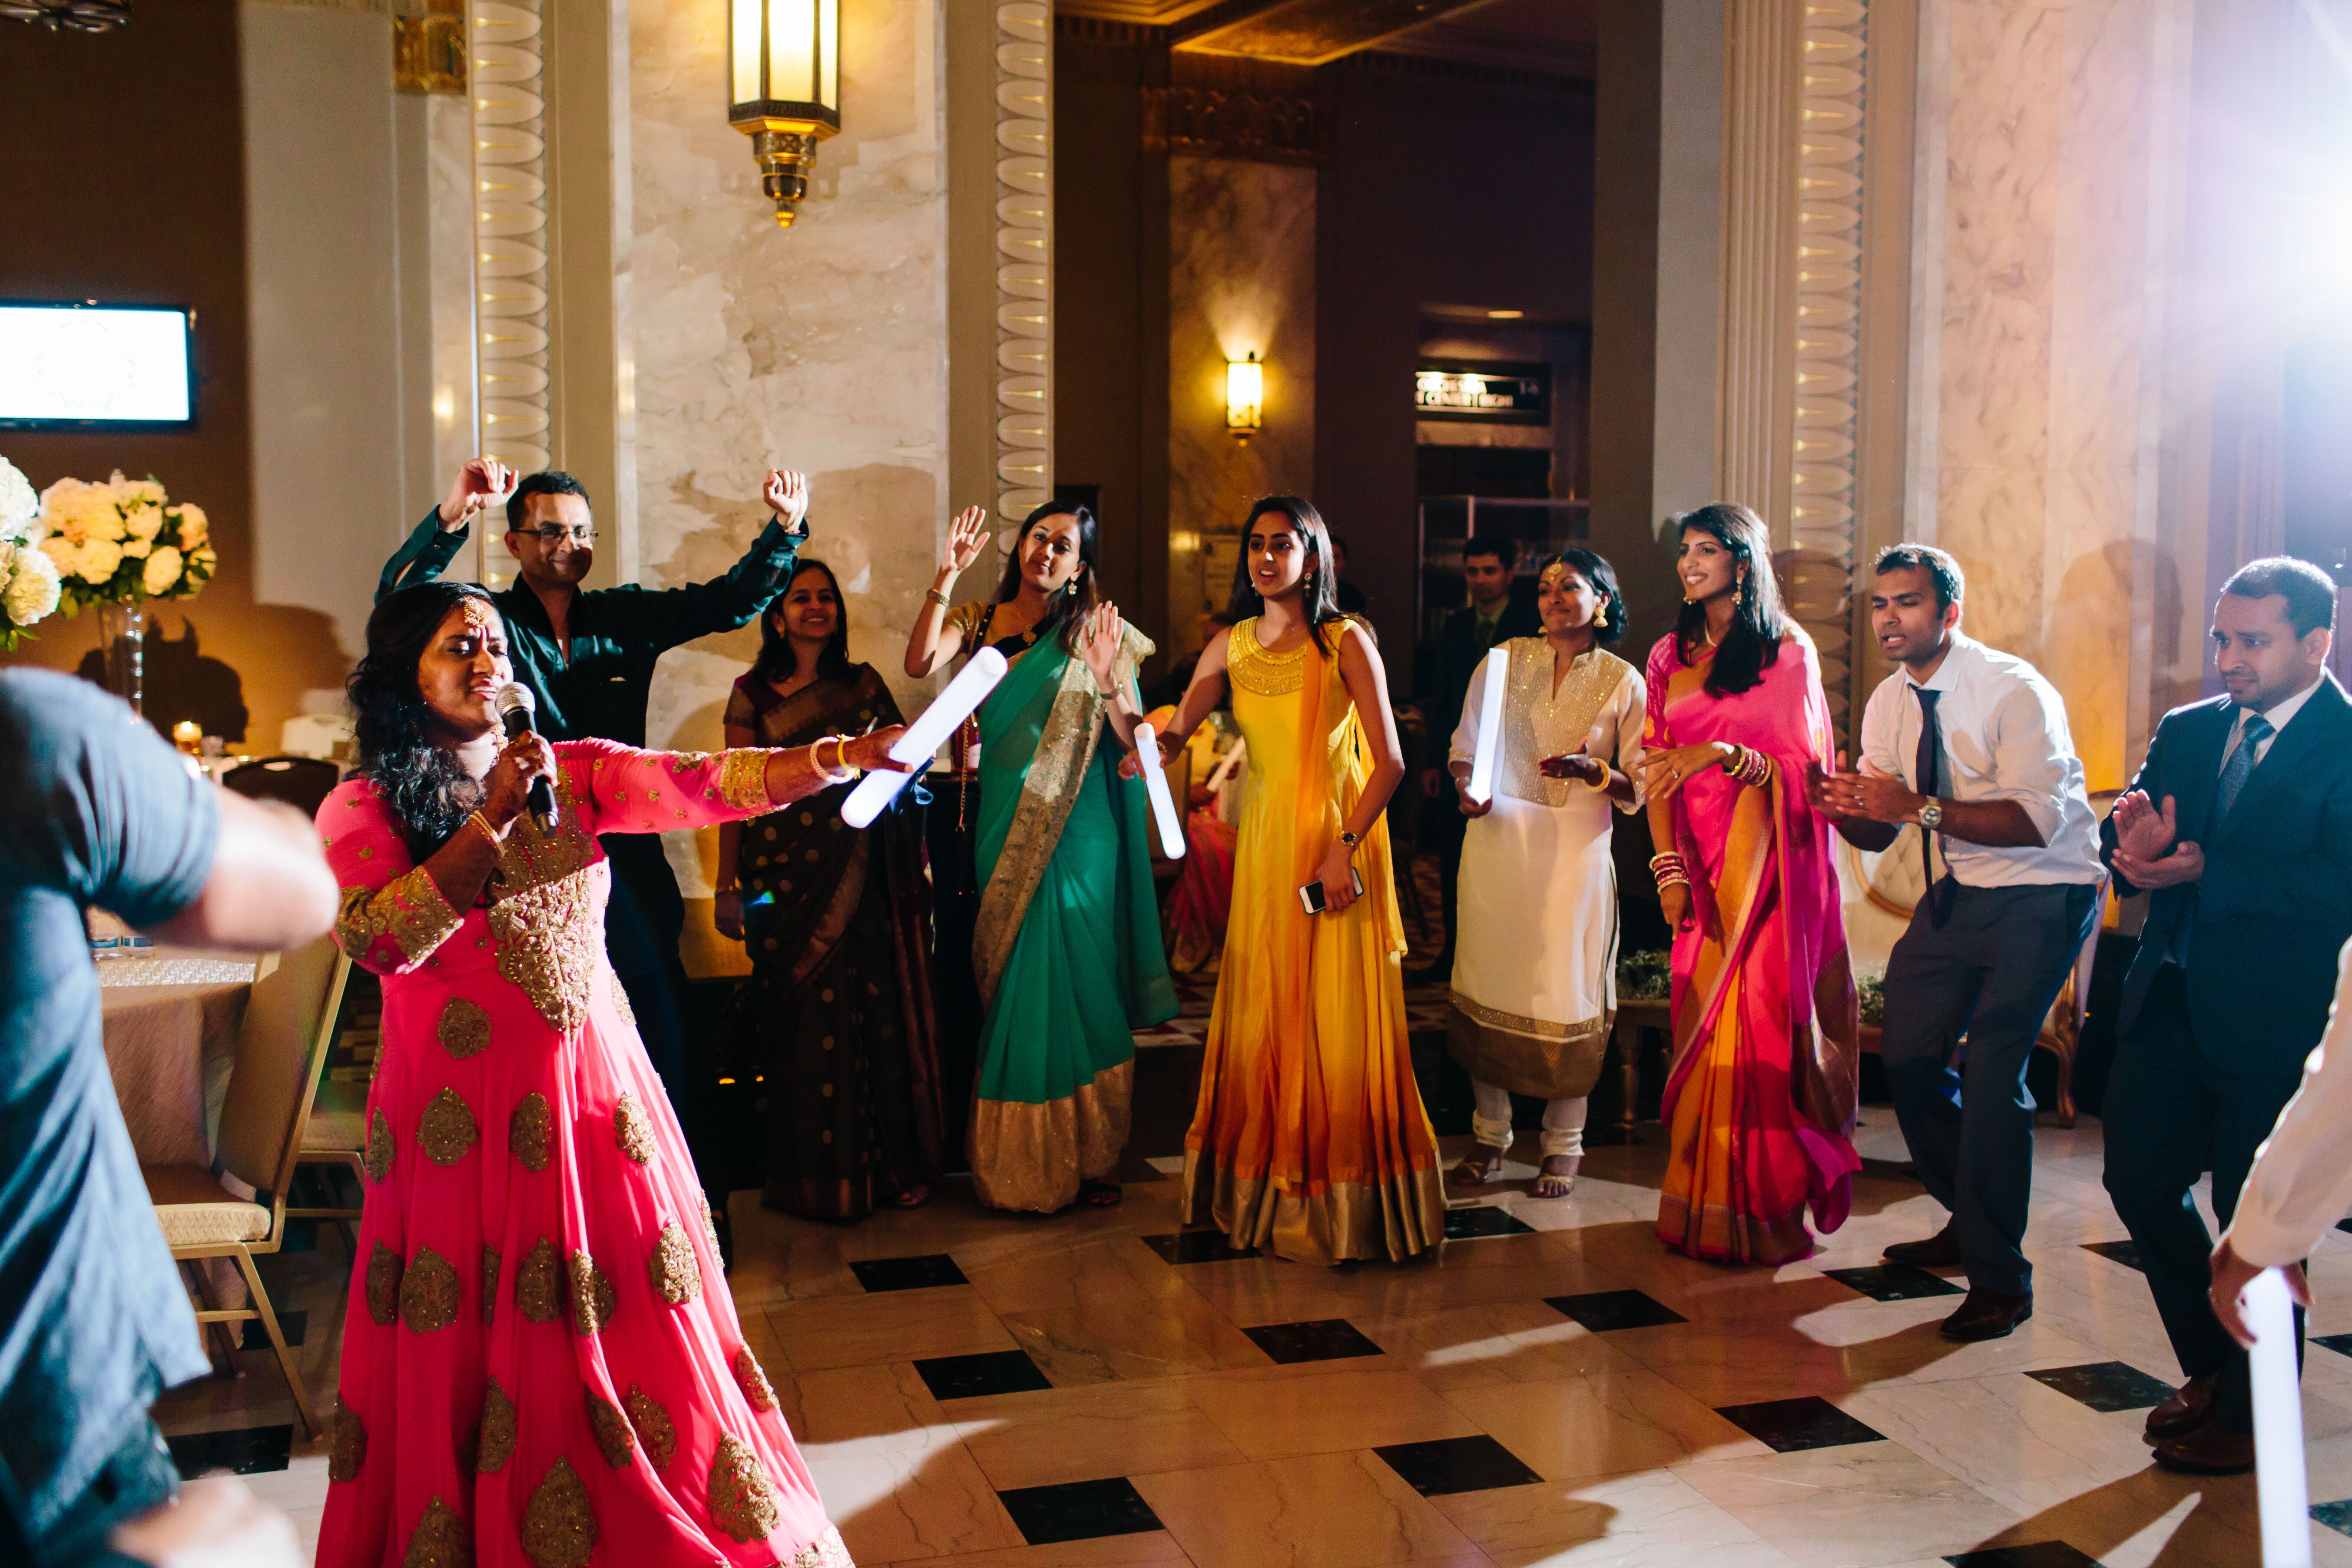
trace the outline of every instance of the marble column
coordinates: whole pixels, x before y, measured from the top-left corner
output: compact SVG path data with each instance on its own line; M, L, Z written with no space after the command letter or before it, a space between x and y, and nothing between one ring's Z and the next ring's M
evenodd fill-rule
M2188 83L2189 0L1926 0L1922 12L1909 532L1953 552L1969 575L1965 626L1973 636L2033 661L2059 686L2093 790L2117 788L2146 742L2151 682L2149 622L2158 591L2151 571L2163 454L2168 285L2178 273L2181 229L2178 133Z
M911 713L929 696L900 674L900 648L937 558L947 500L947 237L940 0L923 5L848 5L842 9L842 131L820 149L810 195L789 230L776 226L746 139L725 121L725 8L630 6L630 121L636 487L646 585L666 587L716 575L740 556L767 520L759 485L772 465L810 472L812 554L831 564L844 588L852 659L873 664ZM750 626L666 655L654 681L648 736L655 746L715 748L728 689L758 649L757 629ZM703 973L740 964L740 950L711 940L703 917L713 836L668 847L689 901L688 968Z
M1168 641L1175 653L1197 648L1196 619L1227 602L1243 520L1255 499L1269 493L1309 493L1313 473L1316 315L1316 169L1310 166L1177 155L1170 159L1170 333L1169 513L1171 532ZM1265 365L1263 426L1244 446L1226 427L1225 365L1254 353Z

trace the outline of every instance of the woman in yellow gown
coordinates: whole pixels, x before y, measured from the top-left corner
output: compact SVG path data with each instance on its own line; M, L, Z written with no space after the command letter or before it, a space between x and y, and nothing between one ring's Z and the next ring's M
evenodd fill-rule
M1237 1247L1269 1246L1282 1258L1327 1265L1360 1258L1409 1258L1443 1240L1444 1204L1435 1142L1412 1069L1401 967L1404 946L1382 811L1404 772L1381 658L1368 627L1338 613L1328 532L1315 508L1297 497L1266 497L1252 510L1234 594L1232 631L1206 647L1162 745L1170 762L1228 689L1251 769L1236 849L1232 905L1195 1116L1186 1140L1183 1221L1209 1216ZM1299 889L1319 882L1326 912L1308 914Z

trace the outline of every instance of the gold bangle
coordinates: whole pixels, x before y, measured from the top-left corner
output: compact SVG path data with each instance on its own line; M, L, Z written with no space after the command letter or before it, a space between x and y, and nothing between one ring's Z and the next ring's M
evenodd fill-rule
M478 808L469 815L465 826L477 826L488 837L494 847L503 847L503 836L491 825L484 813Z
M934 601L943 609L952 608L949 597L935 587L925 591L924 598L928 601Z

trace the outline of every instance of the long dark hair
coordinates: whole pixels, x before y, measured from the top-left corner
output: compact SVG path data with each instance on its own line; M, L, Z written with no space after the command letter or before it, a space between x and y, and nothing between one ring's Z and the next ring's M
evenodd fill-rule
M1067 516L1076 521L1079 569L1064 591L1050 598L1047 612L1033 629L1039 638L1053 631L1066 654L1076 654L1079 629L1099 601L1097 525L1094 513L1083 504L1050 501L1034 510L1022 522L1008 555L997 598L1000 603L1012 601L1021 585L1020 543L1036 524L1052 517Z
M1301 579L1302 603L1318 651L1328 656L1331 649L1322 630L1327 623L1344 618L1336 603L1337 576L1329 531L1318 510L1303 497L1273 494L1255 501L1244 523L1240 552L1226 615L1233 625L1262 614L1265 601L1251 578L1248 534L1261 516L1278 511L1287 519L1305 543L1307 557Z
M817 672L820 679L850 679L855 670L847 654L846 608L837 579L828 563L819 559L803 557L800 560L782 594L762 612L761 621L761 647L751 669L754 677L769 682L791 678L797 665L790 639L776 628L784 598L789 595L799 576L811 571L822 573L835 596L837 624L818 655Z
M1602 603L1596 611L1593 631L1597 646L1613 646L1624 637L1626 616L1622 595L1613 566L1597 552L1576 547L1548 555L1536 563L1534 576L1539 585L1545 574L1556 564L1573 570L1602 595Z
M1679 540L1694 530L1710 535L1732 556L1738 585L1735 612L1703 685L1709 693L1719 696L1741 693L1760 683L1763 670L1776 663L1788 629L1770 560L1769 535L1763 521L1748 506L1717 501L1671 518ZM1707 633L1706 614L1703 604L1686 601L1681 608L1676 626L1677 650L1684 665L1691 665Z
M447 616L468 599L494 605L488 592L472 584L435 581L401 589L378 602L366 625L367 648L347 682L347 692L353 712L360 772L383 794L415 862L421 863L448 839L484 799L483 784L465 772L452 750L433 741L427 731L430 711L418 684L417 670L423 657Z

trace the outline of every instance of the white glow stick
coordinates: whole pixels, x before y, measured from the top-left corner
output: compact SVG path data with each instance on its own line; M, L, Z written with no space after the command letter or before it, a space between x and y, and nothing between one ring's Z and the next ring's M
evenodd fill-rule
M2263 1563L2266 1568L2309 1568L2313 1562L2305 1449L2291 1296L2280 1269L2272 1267L2254 1278L2241 1294L2256 1341L2250 1353L2257 1462L2258 1502Z
M994 647L982 647L892 746L888 754L893 760L917 764L931 757L957 727L976 710L1007 672L1007 661ZM868 772L845 800L841 813L843 823L853 828L865 828L884 810L908 782L912 774L886 771Z
M1149 722L1138 723L1134 732L1136 748L1148 795L1156 817L1164 856L1170 859L1181 858L1185 852L1185 841L1160 762L1156 731Z
M1500 743L1500 731L1508 671L1508 652L1499 646L1489 652L1484 662L1485 685L1471 777L1466 793L1473 802L1483 805L1493 798L1493 783Z

